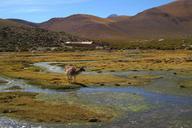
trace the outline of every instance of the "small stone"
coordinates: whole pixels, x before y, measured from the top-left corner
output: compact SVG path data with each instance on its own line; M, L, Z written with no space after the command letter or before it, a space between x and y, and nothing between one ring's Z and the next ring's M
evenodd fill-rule
M95 118L93 118L88 121L90 122L101 122L101 121Z
M176 71L175 73L172 74L177 75Z
M4 109L2 113L13 113L17 111L15 110L6 109L5 111Z
M53 78L52 81L62 80L60 78Z
M22 88L18 86L13 86L11 87L5 90L22 90Z
M120 84L115 84L115 86L120 86Z
M38 119L38 122L44 122L44 120L42 119Z
M183 85L180 85L180 88L187 88Z
M102 71L97 71L97 73L102 73Z

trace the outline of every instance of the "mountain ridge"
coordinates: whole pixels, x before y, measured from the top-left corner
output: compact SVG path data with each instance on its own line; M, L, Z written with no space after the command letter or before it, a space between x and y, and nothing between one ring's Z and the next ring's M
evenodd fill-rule
M139 13L134 16L122 16L116 15L112 17L103 18L91 15L85 14L77 14L66 17L57 18L53 18L49 20L39 24L37 24L37 27L48 30L60 32L62 31L82 37L93 39L99 39L103 40L108 39L123 39L150 38L172 37L177 36L186 36L192 34L192 0L178 0L167 4L149 9Z

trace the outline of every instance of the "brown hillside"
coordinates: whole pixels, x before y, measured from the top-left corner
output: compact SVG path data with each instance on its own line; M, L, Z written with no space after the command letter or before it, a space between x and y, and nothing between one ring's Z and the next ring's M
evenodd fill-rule
M114 22L112 19L106 19L94 16L78 14L79 15L74 15L64 18L54 18L48 21L41 24L40 23L40 27L46 29L56 31L63 31L79 35L84 37L88 37L95 38L95 37L100 38L109 38L113 36L116 36L119 32L116 30L111 26L108 24Z
M2 19L0 19L0 26L7 26L5 25L12 26L28 26L25 24L16 22L8 20Z
M21 24L12 21L6 20L0 20L0 51L25 51L33 49L37 49L40 47L56 47L61 48L64 43L68 41L79 41L84 40L75 36L70 35L63 32L55 32L42 29Z
M192 20L192 0L176 0L178 1L168 4L169 5L159 7L159 9L160 9L176 17L177 17L182 20Z
M39 25L41 28L54 31L62 31L74 34L80 36L88 38L99 39L120 39L126 40L132 38L150 38L171 37L175 37L187 35L191 35L192 31L192 0L177 0L168 4L150 9L144 11L136 15L131 17L127 16L120 16L116 15L111 17L105 18L95 17L97 16L79 14L70 16L65 18L54 18L50 20L40 24Z
M132 17L130 16L117 16L115 17L109 17L108 19L114 20L113 21L113 22L117 22L121 21L128 20Z

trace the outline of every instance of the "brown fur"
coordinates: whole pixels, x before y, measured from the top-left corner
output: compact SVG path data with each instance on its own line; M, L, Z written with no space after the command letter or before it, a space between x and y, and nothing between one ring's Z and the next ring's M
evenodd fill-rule
M65 70L67 77L67 79L69 83L76 82L76 76L83 72L84 71L85 71L84 67L82 67L78 69L76 68L78 67L72 66L67 66L66 65Z

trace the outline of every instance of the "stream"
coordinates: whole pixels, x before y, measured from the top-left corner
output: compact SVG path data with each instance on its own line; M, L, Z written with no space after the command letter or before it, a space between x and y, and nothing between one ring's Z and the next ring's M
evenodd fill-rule
M186 80L191 80L192 76L187 76L177 75L172 71L127 71L109 72L105 72L101 72L104 74L109 74L114 75L120 77L126 77L129 75L157 75L161 78L152 80L148 85L141 87L127 86L129 87L89 87L72 90L65 91L59 90L43 89L36 86L27 84L26 81L18 79L13 79L4 77L0 77L0 80L4 80L8 82L0 85L0 92L9 92L15 90L9 90L10 87L17 86L21 87L23 92L36 92L41 94L40 98L44 100L62 101L66 101L81 102L85 104L107 106L117 111L122 112L122 116L120 118L116 119L110 123L76 124L41 124L29 122L13 120L6 117L0 116L0 126L7 128L7 127L12 128L53 128L64 128L62 127L71 128L85 128L83 127L92 128L104 127L109 128L192 128L192 89L183 89L179 88L179 82ZM61 63L59 62L41 62L39 63L35 63L34 65L41 68L44 68L46 72L59 73L63 73L64 68L54 65L54 63ZM84 74L99 75L100 73L88 71ZM61 62L66 64L70 62L68 62Z

